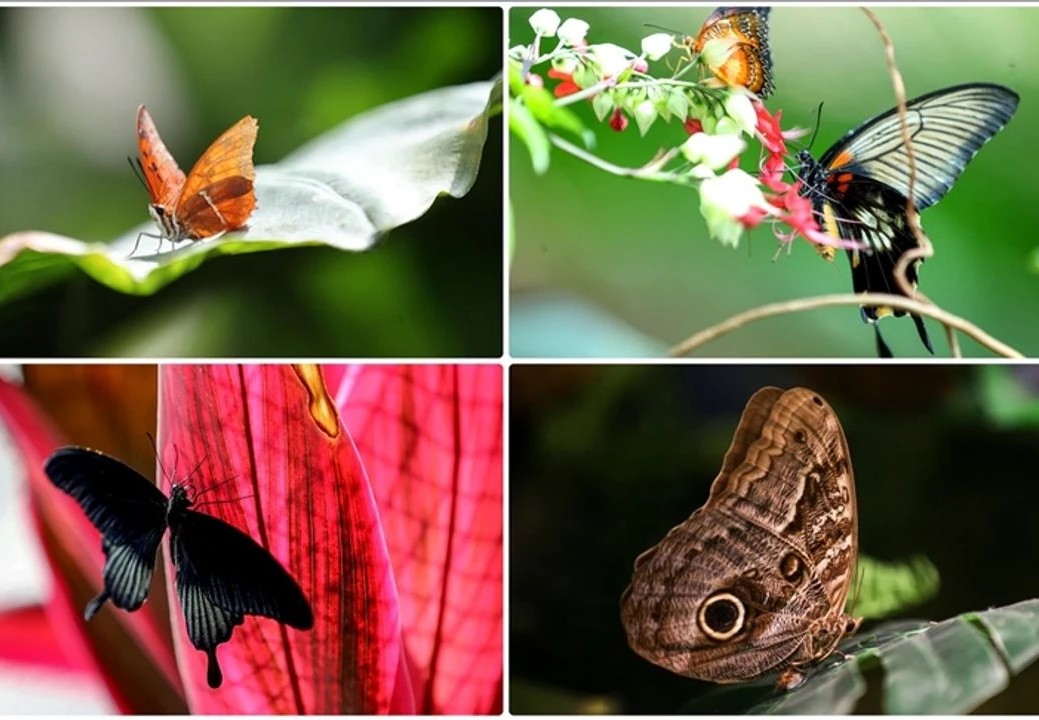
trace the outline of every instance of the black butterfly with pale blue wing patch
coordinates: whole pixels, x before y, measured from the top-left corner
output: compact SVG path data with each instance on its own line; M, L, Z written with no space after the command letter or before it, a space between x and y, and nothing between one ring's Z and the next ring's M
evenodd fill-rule
M51 454L43 468L54 485L75 499L102 536L102 547L106 557L103 573L104 588L85 608L84 617L89 621L108 600L123 610L134 611L141 607L149 592L157 551L165 530L169 527L171 554L176 570L176 586L191 644L208 655L207 683L217 689L223 681L216 654L217 647L231 638L234 628L244 622L244 615L261 615L302 630L313 627L313 611L297 583L267 550L232 524L190 509L193 504L182 485L173 484L169 498L139 473L112 457L87 448L64 447Z
M905 295L895 277L895 268L902 255L918 245L905 210L909 192L910 166L897 107L868 120L845 135L816 162L808 151L798 153L801 194L811 200L822 229L831 236L862 243L866 250L848 250L855 293L878 292ZM942 199L981 147L1007 124L1018 106L1019 96L1011 90L997 84L972 83L942 89L908 101L906 118L917 168L912 197L919 212ZM878 355L891 358L891 351L881 336L875 321L888 315L903 316L906 312L889 307L862 307L862 319L874 325ZM922 318L912 313L921 341L932 354L933 349ZM907 266L906 279L913 289L917 288L919 259Z

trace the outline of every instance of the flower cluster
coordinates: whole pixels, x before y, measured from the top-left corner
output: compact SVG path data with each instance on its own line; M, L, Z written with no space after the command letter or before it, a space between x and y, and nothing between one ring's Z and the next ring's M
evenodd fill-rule
M610 43L590 44L588 23L575 18L562 19L552 10L540 9L529 18L536 37L531 45L513 47L509 56L522 73L522 83L541 88L546 83L537 66L549 65L543 75L556 82L550 96L560 108L588 100L597 119L618 132L626 130L632 120L643 137L659 119L668 124L673 118L683 125L689 137L663 158L685 161L652 178L693 186L700 192L700 209L712 237L728 245L736 246L744 230L769 221L778 240L788 243L799 236L828 249L849 244L828 235L818 226L810 199L803 196L800 180L789 183L783 179L791 161L785 141L800 136L800 131L782 131L780 111L772 115L758 98L744 89L721 86L714 77L704 83L684 76L699 63L719 65L732 50L732 41L709 40L698 57L691 57L688 43L665 32L645 36L637 53ZM752 173L738 166L752 139L760 145L763 158ZM684 53L677 62L667 63L668 71L658 77L650 72L650 64L660 61L673 51ZM543 39L557 38L556 47L546 53L540 52Z

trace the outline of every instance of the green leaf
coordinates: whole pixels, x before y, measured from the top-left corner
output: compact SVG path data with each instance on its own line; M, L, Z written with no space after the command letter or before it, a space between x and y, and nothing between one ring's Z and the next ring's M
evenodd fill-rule
M981 386L982 405L989 419L999 426L1006 427L1034 427L1039 425L1039 394L1026 383L1030 376L1032 386L1036 386L1035 372L1026 366L1017 367L1009 366L983 366L981 370Z
M736 686L724 686L702 695L682 709L686 712L846 714L854 711L870 687L865 673L877 668L883 675L879 688L883 712L895 714L962 714L971 712L1007 687L1009 680L1039 658L1039 599L1031 599L1010 606L957 616L943 622L901 621L887 623L842 643L841 650L848 659L836 653L812 671L802 685L784 694L774 691L775 676Z
M154 249L155 238L141 237L141 246L132 258L128 256L142 232L155 233L155 225L145 224L105 245L33 230L15 233L0 239L0 303L55 281L77 268L111 288L128 294L149 295L212 257L307 245L326 245L354 252L370 248L383 233L422 216L440 195L465 196L476 180L492 109L501 105L501 77L495 80L439 89L376 108L352 119L301 148L277 164L256 168L257 206L245 229L213 238Z
M534 170L538 174L544 174L548 170L550 162L550 143L543 127L537 121L526 105L514 97L510 102L509 123L510 132L516 135L527 147Z
M865 618L876 619L886 617L910 607L924 603L937 595L939 588L939 572L929 559L923 556L915 556L904 562L885 562L860 554L856 574L861 576L858 587L853 589L848 599L851 614Z
M594 147L594 134L586 128L578 116L566 106L559 105L552 93L545 89L528 85L524 85L520 96L531 113L541 124L553 129L570 133L579 138L586 148Z

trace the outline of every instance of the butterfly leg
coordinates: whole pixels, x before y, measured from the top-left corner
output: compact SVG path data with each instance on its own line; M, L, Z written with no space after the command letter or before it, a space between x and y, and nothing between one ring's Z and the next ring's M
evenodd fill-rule
M780 674L777 680L776 692L785 692L796 688L802 684L807 677L807 674L798 668L792 666L784 669Z

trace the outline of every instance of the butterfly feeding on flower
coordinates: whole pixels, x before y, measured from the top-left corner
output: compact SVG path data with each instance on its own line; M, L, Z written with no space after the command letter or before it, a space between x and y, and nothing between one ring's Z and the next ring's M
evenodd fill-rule
M896 265L906 252L919 246L905 208L910 191L910 166L897 107L867 120L846 134L816 161L806 149L798 153L800 194L810 199L822 230L832 237L857 242L862 249L848 249L854 292L905 294L895 275ZM997 84L971 83L938 90L906 102L906 116L916 167L913 200L919 212L938 202L951 188L978 150L1007 124L1018 106L1019 96L1011 90ZM880 317L906 315L904 310L883 307L862 307L863 320L874 325L879 356L892 356L875 323ZM911 314L923 344L933 354L933 349L921 316ZM919 259L909 263L905 275L911 288L917 288Z
M769 97L774 91L768 33L769 7L733 7L723 6L716 9L706 20L695 38L687 38L686 43L692 52L698 56L723 85L731 87L743 87L763 98ZM711 40L717 52L710 48L705 49Z

